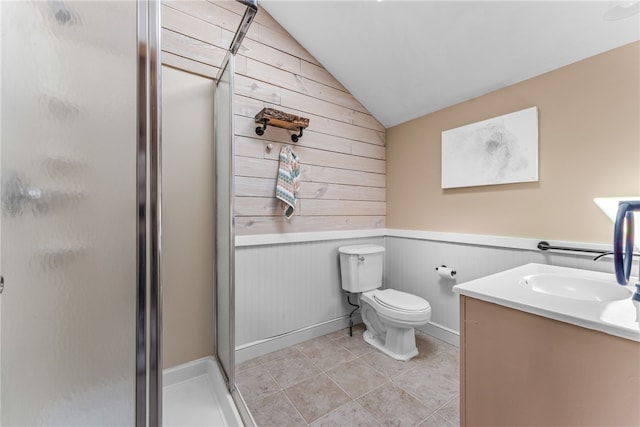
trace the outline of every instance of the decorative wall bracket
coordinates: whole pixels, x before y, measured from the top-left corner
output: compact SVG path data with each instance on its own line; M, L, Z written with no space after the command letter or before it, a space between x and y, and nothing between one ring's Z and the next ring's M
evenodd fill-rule
M255 128L256 134L263 135L268 125L290 130L294 130L299 133L291 135L291 140L295 143L299 141L303 134L303 130L309 126L309 119L290 114L270 108L263 108L255 117L255 123L259 123L262 125Z

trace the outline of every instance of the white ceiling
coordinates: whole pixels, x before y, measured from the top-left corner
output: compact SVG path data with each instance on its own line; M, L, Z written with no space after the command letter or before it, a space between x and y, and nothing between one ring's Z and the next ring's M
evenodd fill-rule
M623 19L611 21L603 18L611 3L607 1L404 1L397 0L337 1L299 1L259 0L259 6L265 9L387 128L614 48L640 39L640 18L638 14Z

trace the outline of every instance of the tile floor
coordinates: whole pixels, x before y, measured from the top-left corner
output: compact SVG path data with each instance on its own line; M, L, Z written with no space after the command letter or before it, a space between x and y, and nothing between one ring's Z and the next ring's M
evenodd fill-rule
M345 329L241 363L236 376L237 384L258 426L391 426L450 427L459 425L459 354L457 348L416 330L416 339L419 355L407 362L396 361L366 344L362 338L363 324L354 328L353 338Z

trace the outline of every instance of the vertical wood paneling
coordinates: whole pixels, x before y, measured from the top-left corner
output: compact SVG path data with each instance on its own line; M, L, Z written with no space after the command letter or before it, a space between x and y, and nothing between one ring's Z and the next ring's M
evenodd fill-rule
M240 184L236 193L239 198L236 208L236 231L237 235L374 228L384 227L386 215L386 172L385 129L367 110L263 9L259 11L236 58L236 99L234 107L236 156L236 177ZM165 1L163 5L163 62L167 65L209 77L216 75L244 11L244 6L228 1ZM294 221L283 220L282 211L274 199L275 181L263 182L257 187L247 187L251 179L276 180L278 152L283 144L291 144L289 131L269 127L263 137L256 136L253 116L266 106L309 118L310 125L300 142L293 147L302 163L302 178L299 204ZM270 142L273 147L269 153L265 148Z

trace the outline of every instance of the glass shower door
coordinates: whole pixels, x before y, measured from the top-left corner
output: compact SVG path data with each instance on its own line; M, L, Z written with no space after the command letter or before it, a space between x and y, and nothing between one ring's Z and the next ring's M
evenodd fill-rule
M1 128L0 136L2 185L1 266L5 284L1 297L1 394L1 425L134 425L136 421L135 403L136 379L136 168L137 156L136 71L137 67L136 2L20 2L1 2L2 33Z
M216 284L215 302L216 326L216 349L217 357L222 368L229 390L233 390L234 358L234 291L233 284L234 266L233 199L233 136L232 113L234 64L234 55L229 54L223 70L219 75L214 96L215 180L215 244L216 270L215 276Z

